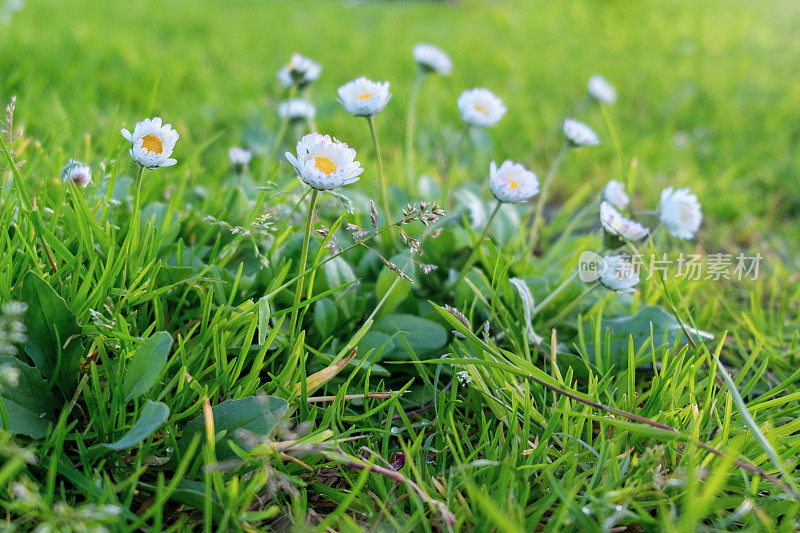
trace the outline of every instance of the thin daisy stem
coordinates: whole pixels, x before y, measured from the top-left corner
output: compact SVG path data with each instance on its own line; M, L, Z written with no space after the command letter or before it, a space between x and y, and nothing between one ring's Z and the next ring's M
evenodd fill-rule
M302 249L301 254L298 271L301 272L298 283L295 289L294 304L295 309L292 312L290 322L290 331L293 335L296 326L299 308L298 307L301 300L304 286L304 282L306 271L306 266L312 223L313 217L318 194L318 189L313 189L310 199Z
M384 171L383 162L373 115L367 118L371 132L378 163L380 183L380 189L382 202L387 223L391 222L391 212L389 208L387 186ZM397 238L393 230L389 232L395 247L399 245Z
M421 88L426 76L424 71L419 69L411 90L409 97L406 128L406 173L408 192L416 191L414 180L414 149L413 134L415 125L416 113L416 104Z
M455 161L459 154L464 143L468 137L471 127L467 126L460 137L453 153L451 154L443 173L444 186L443 205L446 209L449 205L449 200L452 178L452 172L455 165Z
M502 204L501 202L497 202L497 204L491 213L479 238L470 255L461 270L456 280L452 285L453 288L456 288L464 278L474 263L481 248L482 244L488 233L490 227Z
M542 220L542 214L552 180L563 162L568 151L568 146L566 142L551 165L545 178L539 195L533 218L533 225L531 230L529 247L526 256L531 257L535 248L539 235L539 230Z
M131 217L131 225L130 229L131 237L131 241L138 244L140 211L141 193L141 187L144 168L143 166L139 166L138 174L134 182L134 200Z

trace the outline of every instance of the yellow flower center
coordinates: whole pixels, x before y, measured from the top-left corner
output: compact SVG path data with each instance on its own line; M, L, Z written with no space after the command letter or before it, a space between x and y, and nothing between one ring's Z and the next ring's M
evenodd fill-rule
M486 107L482 105L478 104L474 105L474 109L478 112L482 113L483 115L488 116L488 111Z
M142 139L142 148L147 150L149 152L154 152L157 154L161 154L163 151L163 145L161 139L157 136L153 134L146 134Z
M337 170L337 168L334 162L328 158L324 156L315 156L315 166L326 175L329 175Z
M508 184L510 190L514 190L518 188L519 186L517 182L509 178L506 178L506 180Z
M358 97L359 100L365 100L371 98L372 94L368 92L367 92L360 94Z

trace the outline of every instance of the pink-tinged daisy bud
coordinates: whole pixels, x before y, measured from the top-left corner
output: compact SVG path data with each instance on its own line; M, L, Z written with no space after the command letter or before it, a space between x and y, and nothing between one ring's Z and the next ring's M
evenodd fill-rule
M123 137L131 143L130 154L136 163L145 168L153 168L171 166L178 162L170 157L179 138L179 134L168 124L162 124L162 120L158 117L146 119L136 124L133 133L124 128L121 131Z
M428 73L436 73L442 75L449 75L452 70L452 61L449 55L441 49L433 45L424 43L420 43L415 46L413 50L413 56L417 64L422 71Z
M563 122L563 132L570 146L574 148L588 146L595 146L600 144L600 140L597 134L587 125L575 119L569 118Z
M691 239L698 230L702 220L701 207L696 195L692 194L688 188L683 188L675 190L671 187L662 190L659 208L659 218L671 235L681 239Z
M63 168L61 174L62 182L66 183L70 181L79 187L86 188L91 181L91 168L81 161L70 159Z
M509 203L517 203L526 201L537 194L539 191L539 182L537 176L534 172L528 170L521 164L507 160L498 168L495 162L491 162L490 167L490 186L492 193L498 201Z
M648 236L649 229L636 222L626 218L609 203L605 201L601 203L600 212L600 216L603 229L611 235L620 239L630 241L636 241Z
M355 160L356 152L345 143L334 140L328 135L312 132L300 139L297 144L297 154L285 153L287 160L291 163L300 179L312 188L320 190L329 190L358 181L360 175L363 171L360 162Z
M484 88L474 88L461 93L457 102L462 118L466 124L473 127L484 128L493 126L503 117L507 110L501 99L488 89Z
M389 89L390 85L389 82L375 82L367 78L362 76L343 85L338 90L338 101L342 104L346 111L354 116L361 117L370 117L382 111L386 106L391 96Z

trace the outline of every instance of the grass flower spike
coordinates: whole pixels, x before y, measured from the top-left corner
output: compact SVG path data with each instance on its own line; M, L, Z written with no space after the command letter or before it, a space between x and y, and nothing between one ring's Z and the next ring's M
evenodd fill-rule
M171 166L178 162L170 157L180 135L168 124L162 124L162 120L158 117L146 119L136 124L133 133L124 128L120 130L122 134L132 145L129 151L134 161L144 168L153 168Z
M303 98L294 98L294 99L281 102L278 108L278 113L281 119L286 119L292 123L303 121L314 118L316 114L316 110L315 106Z
M334 140L328 135L323 135L312 131L297 142L297 155L286 152L285 156L292 165L301 180L313 188L319 190L329 190L358 181L360 175L363 171L360 162L355 160L356 152L345 143Z
M626 209L630 202L630 199L625 190L625 185L616 180L610 180L605 187L602 194L602 199L618 209Z
M569 118L563 122L563 132L567 139L571 147L595 146L600 144L600 140L596 132L587 125L575 119Z
M319 77L322 69L321 65L311 59L296 53L292 55L288 64L280 69L277 76L282 86L289 88L295 85L301 89L305 88Z
M599 280L601 284L610 290L618 292L634 292L639 281L639 275L631 262L623 256L619 255L606 255L603 260L603 264L601 274Z
M523 202L536 195L539 191L539 182L537 176L534 172L528 170L521 164L507 160L498 168L495 162L491 162L490 169L490 187L493 195L499 202L514 203Z
M441 49L433 45L424 43L420 43L415 46L413 50L413 55L414 59L421 70L427 73L434 73L442 75L449 75L452 71L452 61L449 55Z
M601 222L604 230L613 236L630 241L636 241L648 236L649 229L638 223L626 218L609 203L605 201L601 203L600 212Z
M86 188L91 181L91 168L81 161L70 159L63 168L61 175L62 182L66 183L71 181L80 188Z
M484 88L475 88L462 92L458 99L457 104L464 122L470 126L481 128L489 127L495 125L503 117L507 110L501 99L488 89Z
M367 78L362 76L343 85L338 89L339 101L348 112L354 116L359 117L371 117L383 110L386 106L391 96L389 89L390 85L389 82L375 82Z
M671 187L662 190L659 208L659 218L671 235L681 239L691 239L698 230L702 220L701 207L696 195L692 194L688 188L683 188L675 190Z
M615 88L600 74L595 74L590 77L587 85L587 89L590 96L600 103L608 105L616 103L617 99L617 93Z

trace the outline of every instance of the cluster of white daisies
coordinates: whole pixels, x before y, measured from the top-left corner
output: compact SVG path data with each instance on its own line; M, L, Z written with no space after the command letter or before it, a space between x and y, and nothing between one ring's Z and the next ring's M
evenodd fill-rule
M287 152L285 156L301 180L314 189L329 190L358 181L363 170L354 149L328 135L312 132L298 140L295 154ZM171 156L179 135L170 125L156 117L137 123L132 133L123 128L122 134L131 144L129 151L131 156L141 167L150 169L177 164ZM648 228L624 215L630 201L623 184L612 179L603 190L600 206L601 225L614 250L643 239L651 233ZM289 63L279 70L278 79L283 86L290 90L292 97L279 105L278 112L281 118L288 121L312 120L315 114L315 106L303 97L305 89L319 77L322 69L318 62L295 53ZM673 236L683 239L691 239L700 227L702 216L698 198L688 190L668 187L662 193L658 213L660 221ZM537 175L519 163L507 160L499 166L492 161L489 171L489 183L492 194L500 203L519 203L528 201L540 192ZM391 99L390 83L373 81L365 77L359 77L338 88L338 100L346 111L354 116L371 118L382 111ZM456 103L467 128L486 128L497 124L507 112L503 101L488 88L472 88L461 93ZM599 281L609 289L622 292L633 291L640 280L623 255L605 256L606 268ZM448 75L452 70L452 61L446 52L431 44L418 44L412 52L421 75L434 74ZM589 126L573 118L566 118L561 127L568 147L573 148L600 145L600 138ZM614 104L617 99L616 89L604 78L596 74L591 77L587 85L588 94L601 104ZM91 169L80 161L70 160L62 172L62 179L85 188L91 181ZM241 147L232 147L229 152L231 162L239 171L247 166L253 154ZM297 90L301 96L293 97Z

